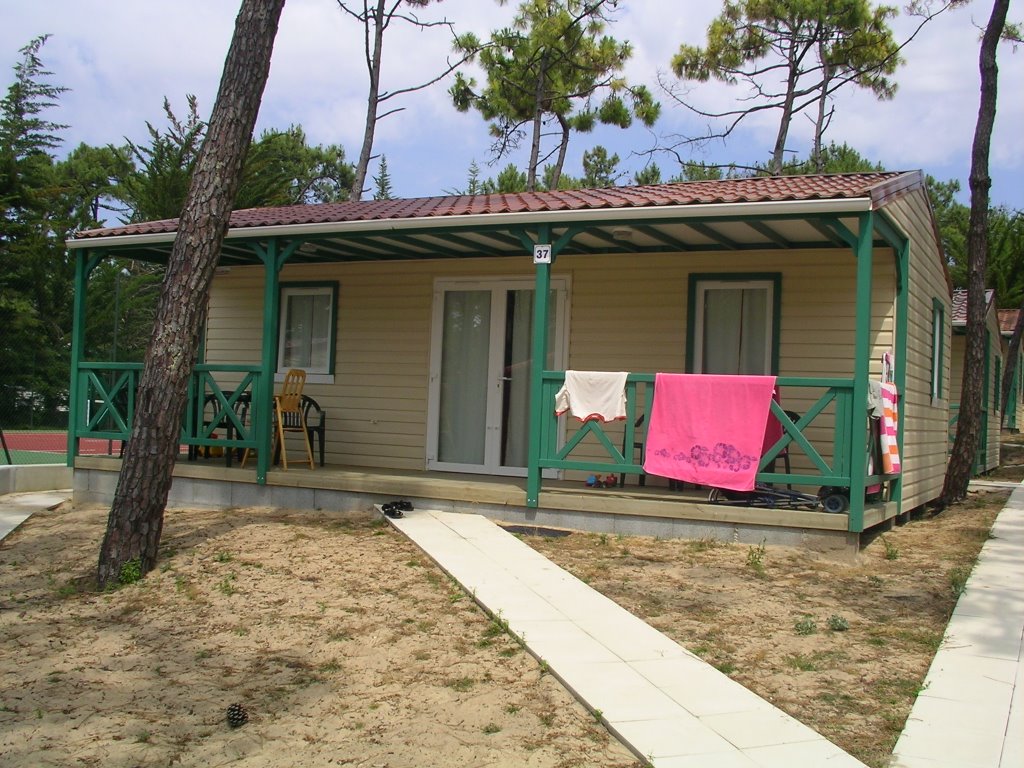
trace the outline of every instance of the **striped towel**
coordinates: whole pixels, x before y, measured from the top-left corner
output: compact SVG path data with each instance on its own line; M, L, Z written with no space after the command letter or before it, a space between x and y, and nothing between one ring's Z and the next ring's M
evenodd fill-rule
M902 471L897 440L898 412L897 406L898 394L895 385L891 383L882 383L881 388L883 407L880 428L880 440L882 452L882 469L884 474L898 474Z

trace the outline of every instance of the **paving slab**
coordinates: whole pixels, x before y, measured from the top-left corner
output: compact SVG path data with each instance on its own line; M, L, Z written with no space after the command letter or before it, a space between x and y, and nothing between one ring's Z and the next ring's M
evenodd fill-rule
M955 609L942 642L894 751L891 768L1021 768L1024 764L1024 608L1024 486L1017 484L1005 508L1000 512Z
M801 766L863 768L863 764L820 735L729 678L561 568L484 516L417 509L389 522L413 541L491 614L507 622L508 629L591 711L642 760L653 760L657 768L767 768Z
M71 489L62 490L8 494L0 496L0 540L2 540L35 512L53 508L71 498Z

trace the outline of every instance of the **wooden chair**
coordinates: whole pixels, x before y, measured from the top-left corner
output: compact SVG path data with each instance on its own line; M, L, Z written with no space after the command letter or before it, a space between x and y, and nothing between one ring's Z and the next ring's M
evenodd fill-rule
M292 369L287 372L281 391L274 395L274 430L271 451L273 457L276 453L277 447L280 447L282 466L284 470L288 470L287 453L285 442L285 432L300 433L305 444L308 462L311 469L316 468L302 404L303 391L306 375L305 371L300 369ZM244 468L249 452L248 448L240 464Z

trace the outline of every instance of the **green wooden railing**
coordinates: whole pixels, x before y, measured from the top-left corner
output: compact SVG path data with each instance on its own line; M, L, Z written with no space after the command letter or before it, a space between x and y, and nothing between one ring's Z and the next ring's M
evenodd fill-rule
M783 429L782 437L762 456L757 477L758 482L851 487L850 447L853 424L853 380L838 378L778 377L777 384L786 395L805 403L816 397L799 419L791 420L777 401L771 406ZM542 376L542 410L540 467L617 474L638 474L644 472L631 447L636 443L646 444L647 418L637 425L640 416L651 412L654 394L654 374L628 374L626 388L627 410L623 435L609 435L602 422L586 421L562 446L558 446L558 419L554 414L555 395L564 382L564 371L543 371ZM783 473L770 471L776 459L788 448L791 458L802 454L812 466L810 470L798 473ZM830 461L806 436L807 428L820 419L819 424L826 423L832 435ZM593 445L594 441L604 449L604 455L597 459L592 456L573 457L586 441ZM865 478L867 483L877 483L884 479L880 474ZM822 418L822 413L831 406L831 419ZM793 395L797 389L813 394Z
M199 364L190 378L180 438L182 444L197 448L219 447L224 450L256 448L258 414L252 403L259 403L261 376L259 366ZM136 394L142 370L141 363L83 362L78 365L76 390L79 398L76 423L71 426L74 440L86 437L125 441L129 437L136 410ZM227 389L218 382L217 377L222 375L238 382Z

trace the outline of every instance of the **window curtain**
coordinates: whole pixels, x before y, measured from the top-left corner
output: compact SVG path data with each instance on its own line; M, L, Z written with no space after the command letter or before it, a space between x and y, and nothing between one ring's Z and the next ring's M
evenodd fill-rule
M491 308L491 291L446 291L444 305L438 458L442 462L470 464L482 464L484 460L488 384L487 383Z

